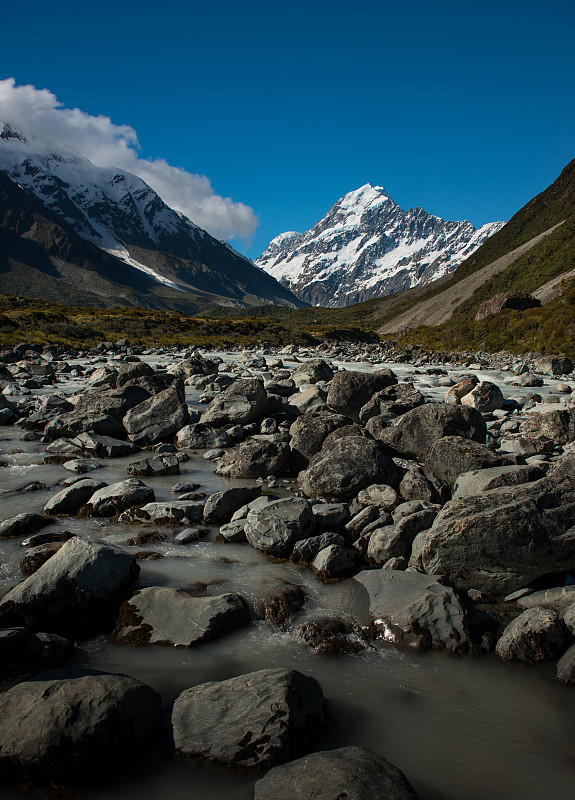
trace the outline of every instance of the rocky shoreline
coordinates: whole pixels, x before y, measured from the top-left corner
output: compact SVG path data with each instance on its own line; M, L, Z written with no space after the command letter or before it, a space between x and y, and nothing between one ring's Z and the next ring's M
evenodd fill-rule
M170 727L162 726L162 701L155 691L130 677L65 669L76 642L102 634L129 645L194 647L226 636L262 618L280 628L295 624L299 636L320 654L349 654L376 647L441 650L461 655L494 652L501 660L518 663L557 661L557 681L575 683L575 495L575 375L571 361L562 357L519 358L508 355L465 354L453 360L416 349L398 352L389 345L358 345L237 352L227 356L203 351L145 350L125 343L82 353L23 345L0 352L0 424L41 448L46 462L70 472L39 509L31 499L45 486L20 486L23 512L0 523L0 539L24 543L23 581L2 587L0 643L5 690L0 696L0 778L7 784L25 780L82 783L104 759L121 759L151 737L168 737L177 753L222 764L271 771L255 785L256 798L313 796L319 776L337 775L333 787L358 783L357 797L370 798L369 781L387 781L397 797L416 797L404 776L384 759L359 747L313 753L327 713L320 687L314 679L292 670L265 670L190 688L173 703ZM322 583L348 585L356 598L357 613L325 616L296 625L307 596L298 584L272 584L257 607L239 592L218 593L218 587L139 586L140 561L162 557L153 544L168 540L184 547L203 541L243 543L276 562L290 561ZM179 475L199 451L223 479L238 483L206 496L192 480L172 484L174 500L156 499L154 478ZM98 520L134 534L115 544L66 532L67 519ZM109 483L97 477L102 461L131 457L124 480ZM501 381L486 380L481 372L500 370ZM30 714L43 723L30 735Z

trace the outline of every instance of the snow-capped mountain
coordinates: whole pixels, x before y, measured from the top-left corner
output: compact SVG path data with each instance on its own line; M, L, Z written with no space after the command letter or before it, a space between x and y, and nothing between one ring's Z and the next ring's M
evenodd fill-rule
M268 302L289 305L303 305L291 293L225 242L220 242L180 213L167 206L156 192L140 178L126 171L97 166L86 158L27 139L8 124L0 122L0 169L16 184L33 195L54 215L82 238L128 266L129 270L159 285L182 293L200 291L229 298L238 304Z
M291 231L281 234L272 240L266 250L255 262L300 298L314 305L341 307L431 282L453 271L487 239L503 226L504 222L489 223L476 230L468 221L448 222L419 208L403 211L382 188L367 184L341 198L315 226L303 234Z

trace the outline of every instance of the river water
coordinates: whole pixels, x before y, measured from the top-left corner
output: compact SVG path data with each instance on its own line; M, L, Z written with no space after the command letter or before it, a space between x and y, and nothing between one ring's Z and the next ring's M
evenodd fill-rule
M283 581L303 586L309 598L305 608L289 629L281 631L262 620L216 642L189 649L161 647L134 648L109 642L105 636L79 644L70 665L124 673L150 684L161 693L166 707L182 690L209 680L220 680L257 669L273 667L294 668L314 676L322 686L329 708L329 725L317 749L359 744L379 753L404 771L423 800L564 800L575 795L575 740L572 734L575 715L575 690L554 683L555 665L515 666L501 662L492 654L479 657L453 657L443 653L407 654L384 644L351 656L318 656L295 632L303 620L333 609L343 615L356 613L353 581L323 587L310 572L289 564L274 564L247 544L225 544L213 541L216 529L208 540L181 547L170 540L149 546L164 555L163 559L141 562L141 585L188 586L197 582L210 583L212 592L239 591L254 607L269 585ZM149 751L126 766L122 773L107 781L103 767L103 785L82 795L88 800L193 800L249 800L257 774L232 772L188 759L168 759L162 752ZM1 516L3 520L23 511L38 511L69 474L61 465L43 464L44 446L36 442L20 442L20 428L0 428L0 450L10 466L0 470ZM248 481L221 479L199 451L180 467L183 475L145 479L161 501L176 497L168 490L177 481L195 481L206 494ZM61 519L57 527L119 544L144 529L110 524L107 520ZM4 588L20 579L19 562L24 550L17 539L0 542L0 578ZM111 483L126 478L126 465L138 457L110 460L90 475ZM2 800L44 800L48 795L42 789L5 790ZM433 377L422 375L415 384L437 400L446 390L432 386ZM35 479L48 484L48 490L16 494L13 490ZM400 377L414 371L406 365L394 365ZM79 386L71 381L57 388L70 392ZM505 389L507 395L525 394L525 390ZM191 404L198 396L189 391ZM498 384L505 375L494 375ZM552 383L543 391L553 393Z

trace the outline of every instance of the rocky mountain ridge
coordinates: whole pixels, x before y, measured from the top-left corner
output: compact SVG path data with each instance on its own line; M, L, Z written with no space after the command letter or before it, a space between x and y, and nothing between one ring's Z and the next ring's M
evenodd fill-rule
M489 223L476 230L468 221L450 222L428 213L420 207L403 211L383 188L366 185L342 197L319 222L305 233L286 232L273 239L256 263L301 298L314 305L343 307L372 298L429 283L452 272L505 223L501 222Z
M207 293L221 302L239 306L262 303L277 303L296 307L303 304L250 261L200 228L182 214L168 207L154 190L138 177L126 171L100 167L73 153L53 149L39 142L31 142L4 122L0 137L0 172L15 185L6 189L7 194L4 220L12 213L12 225L7 227L10 233L34 241L37 224L23 231L22 222L14 222L14 204L31 202L22 200L22 191L31 194L43 207L42 216L47 215L69 233L99 248L104 262L111 256L118 265L118 276L128 271L130 290L148 294L156 287L171 307L194 308L193 295ZM51 277L70 282L99 296L90 300L99 305L106 294L120 302L131 304L135 301L116 285L107 292L90 286L77 271L87 257L85 253L74 263L73 278L60 266ZM138 304L161 308L159 301L149 297ZM34 284L34 276L29 274L23 283ZM47 285L43 278L37 284Z

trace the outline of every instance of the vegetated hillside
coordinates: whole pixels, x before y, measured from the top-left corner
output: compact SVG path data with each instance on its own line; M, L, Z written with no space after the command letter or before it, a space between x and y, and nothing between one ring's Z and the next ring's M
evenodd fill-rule
M575 215L575 158L564 169L555 182L520 209L501 230L488 239L474 254L460 265L453 275L430 286L423 292L410 291L394 297L392 304L389 298L381 298L379 310L375 312L379 316L380 329L385 326L390 329L394 320L417 304L439 295L490 264L525 244L535 237ZM557 276L575 266L570 259L569 246L570 228L563 225L552 234L551 248L560 250L565 257L564 262L559 255L551 257L549 248L541 242L531 253L532 261L525 255L512 266L514 271L501 281L511 281L511 274L518 276L518 282L506 287L529 292L520 285L526 270L530 271L536 282L538 269L551 277ZM501 275L506 275L507 269Z
M290 343L312 345L324 341L379 341L377 334L352 325L340 325L288 317L278 320L273 315L263 316L246 315L235 317L211 318L205 315L192 317L179 310L160 311L141 307L91 308L80 306L67 306L44 300L0 294L0 346L12 346L22 341L32 344L59 344L84 349L93 347L103 341L129 340L131 344L149 346L204 346L228 348L259 345L280 346ZM261 310L269 311L269 307L264 306Z

